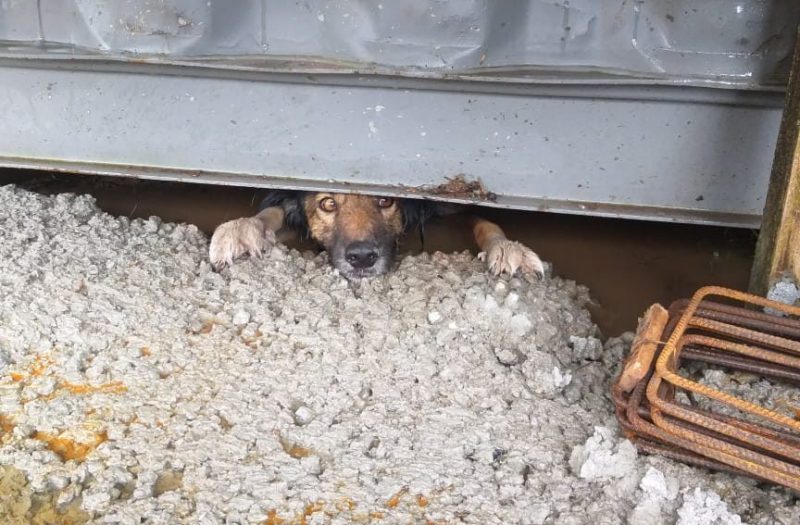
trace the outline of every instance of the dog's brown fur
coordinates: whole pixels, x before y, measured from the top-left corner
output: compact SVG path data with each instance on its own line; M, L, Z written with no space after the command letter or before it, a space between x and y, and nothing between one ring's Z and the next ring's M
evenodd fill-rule
M332 263L347 279L358 279L377 276L390 270L398 240L403 233L422 224L427 217L443 214L444 208L434 203L363 195L325 192L313 193L273 192L262 204L263 210L255 216L227 222L219 226L213 235L210 248L210 260L218 269L244 254L259 255L275 243L275 233L281 229L299 230L318 242L329 252ZM475 240L493 274L520 272L525 274L542 276L544 269L537 255L519 243L508 240L500 227L476 216L472 221Z
M403 233L403 219L402 212L396 201L392 201L391 205L385 208L378 207L375 197L371 196L351 194L317 193L306 195L303 200L304 208L311 237L321 243L324 247L328 248L338 241L348 243L359 241L368 241L380 236L388 234L397 239ZM336 211L326 212L320 208L319 203L324 198L332 198L336 203Z

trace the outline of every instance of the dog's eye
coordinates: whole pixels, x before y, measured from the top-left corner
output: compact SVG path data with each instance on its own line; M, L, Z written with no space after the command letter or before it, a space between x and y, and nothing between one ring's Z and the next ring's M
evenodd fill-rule
M320 209L326 212L331 212L335 211L337 206L335 200L330 197L326 197L321 199L318 204Z
M388 208L392 206L394 202L394 199L386 197L382 197L377 200L377 203L380 208Z

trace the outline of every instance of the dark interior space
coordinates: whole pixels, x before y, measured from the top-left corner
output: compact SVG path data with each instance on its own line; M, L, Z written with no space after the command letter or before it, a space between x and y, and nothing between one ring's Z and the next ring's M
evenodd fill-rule
M667 305L673 300L691 295L700 286L712 284L746 290L756 239L756 231L729 228L601 218L485 208L481 214L501 225L510 238L523 242L552 264L555 274L572 279L589 287L595 302L590 308L605 337L636 329L637 319L648 305L657 302ZM93 195L102 209L110 214L135 218L156 215L167 221L192 223L208 234L221 222L254 213L266 189L163 182L70 174L7 170L1 174L0 183L13 183L41 193L87 193ZM436 220L427 226L424 247L416 235L405 239L403 251L475 251L469 228L461 217L454 216Z

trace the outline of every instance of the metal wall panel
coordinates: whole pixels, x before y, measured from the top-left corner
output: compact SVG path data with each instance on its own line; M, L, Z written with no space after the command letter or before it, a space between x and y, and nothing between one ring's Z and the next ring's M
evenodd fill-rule
M354 86L275 78L245 79L194 77L172 74L14 67L0 67L0 164L223 183L352 189L386 193L420 195L414 188L437 185L459 174L482 181L499 199L491 205L592 214L751 226L759 223L780 116L780 96L739 96L724 103L687 100L685 87L640 88L640 98L614 98L615 87L604 98L596 86L577 86L564 97L561 86L540 87L534 93L458 92L416 88L398 89L369 84Z
M658 79L667 82L746 87L785 83L787 62L800 18L800 3L795 0L446 0L307 0L303 2L280 0L3 0L0 4L0 45L4 53L94 55L172 60L234 59L254 67L269 67L277 59L287 58L321 67L350 67L387 69L400 74L419 75L470 74L524 78L556 72Z
M479 180L499 198L483 204L590 214L748 226L758 226L779 122L789 54L800 17L800 2L789 0L512 0L390 1L373 0L158 0L1 0L0 5L0 165L220 183L346 189L417 196L459 174Z

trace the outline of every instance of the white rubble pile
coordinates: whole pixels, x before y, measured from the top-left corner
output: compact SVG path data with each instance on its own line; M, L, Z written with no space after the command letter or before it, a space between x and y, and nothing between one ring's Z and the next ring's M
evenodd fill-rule
M800 507L788 492L732 476L695 469L662 458L642 456L619 433L607 391L631 340L630 334L601 343L585 307L589 291L573 282L552 277L538 283L489 277L483 265L469 254L408 256L390 275L354 286L343 280L327 263L324 255L302 254L279 246L262 259L243 260L217 274L206 263L207 238L193 226L112 217L99 211L90 196L42 196L9 186L0 190L0 465L23 471L35 493L56 493L59 507L78 502L92 523L274 523L293 523L658 524L799 523Z

